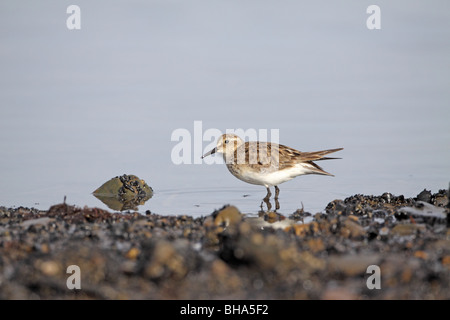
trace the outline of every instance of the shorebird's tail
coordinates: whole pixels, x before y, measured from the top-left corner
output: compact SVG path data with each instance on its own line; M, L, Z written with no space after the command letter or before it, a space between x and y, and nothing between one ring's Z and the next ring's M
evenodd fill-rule
M310 170L312 174L318 174L325 175L334 176L334 175L327 172L320 167L320 166L313 162L314 161L325 160L340 159L342 158L328 157L324 157L324 154L325 155L342 150L344 149L342 148L337 148L335 149L331 149L313 152L302 152L302 163L304 160L304 165L308 167Z
M310 161L327 160L336 159L340 159L342 158L324 157L324 156L328 154L343 150L343 148L338 148L334 149L331 149L319 151L311 152L303 152L301 153L301 157L303 161Z

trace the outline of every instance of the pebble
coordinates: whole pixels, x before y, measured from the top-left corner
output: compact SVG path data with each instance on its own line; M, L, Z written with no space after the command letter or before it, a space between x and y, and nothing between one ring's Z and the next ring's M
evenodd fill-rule
M219 211L215 214L214 223L217 226L233 226L237 224L242 220L242 216L238 209L234 206L226 206Z
M391 232L389 232L393 235L404 236L415 235L420 232L424 232L426 228L426 226L422 224L416 224L409 223L405 224L399 224L392 228Z
M329 257L328 261L329 267L331 272L337 273L341 273L345 275L350 277L355 276L366 274L368 266L373 265L378 265L381 259L377 254L371 255L363 255L345 254L345 255Z

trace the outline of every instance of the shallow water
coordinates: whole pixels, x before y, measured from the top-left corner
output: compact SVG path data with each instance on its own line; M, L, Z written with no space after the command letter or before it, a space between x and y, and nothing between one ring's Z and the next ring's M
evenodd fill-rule
M356 1L302 4L295 0L280 5L273 1L242 3L237 1L217 2L150 1L110 6L106 1L78 1L81 11L81 30L66 29L66 5L32 1L4 2L0 4L0 140L0 205L37 207L44 209L67 198L69 204L106 207L90 193L110 178L124 174L134 174L145 180L155 191L154 197L138 210L166 214L206 215L225 204L234 204L245 213L257 213L266 188L244 183L231 176L223 164L175 164L171 155L177 142L170 139L175 130L185 128L192 137L191 163L212 143L203 136L209 128L224 132L228 129L278 130L280 143L305 151L344 147L337 155L344 159L322 162L321 166L336 177L303 176L281 185L279 212L289 214L301 207L310 212L322 211L328 202L356 193L377 194L388 192L412 197L425 188L435 191L448 187L450 179L450 90L450 11L445 0L428 4L381 1L382 30L367 30L366 6ZM201 121L202 130L194 131L195 121Z

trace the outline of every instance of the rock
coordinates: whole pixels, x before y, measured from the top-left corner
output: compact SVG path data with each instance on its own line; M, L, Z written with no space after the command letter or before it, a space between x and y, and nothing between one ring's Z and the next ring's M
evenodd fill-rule
M54 276L61 273L62 271L61 265L58 262L50 260L51 261L46 261L40 262L38 263L37 268L43 273L48 276Z
M418 201L414 207L403 207L397 210L400 213L404 213L415 218L415 219L419 218L423 221L427 220L428 221L432 222L438 219L441 220L446 220L445 208L435 206L426 202Z
M187 241L178 240L172 243L165 240L148 240L142 249L142 253L139 258L139 266L137 267L144 276L150 279L157 281L164 279L175 279L179 280L185 277L191 269L194 269L199 259L198 255L189 245Z
M323 240L320 238L312 238L307 241L307 244L310 250L314 253L316 253L325 250L325 246Z
M115 177L106 182L94 191L93 195L103 202L111 209L120 211L131 210L136 210L138 206L143 204L153 196L153 189L147 185L145 181L134 175L124 175Z
M446 255L448 256L444 256L442 259L442 264L448 268L450 269L450 255Z
M445 190L441 190L444 191L446 192L444 192L440 193L435 196L433 202L434 205L440 207L444 207L448 206L449 202L449 199L446 191Z
M284 221L286 218L282 215L278 213L271 211L267 213L264 213L263 216L264 220L268 222L270 224L272 224L280 221Z
M365 274L369 265L378 265L380 261L379 255L361 255L347 254L342 256L335 256L331 257L328 261L328 267L331 272L336 273L343 274L350 277Z
M238 224L238 223L242 221L242 216L238 209L236 207L232 206L226 206L221 209L215 213L213 213L214 220L214 224L217 226L234 226Z
M423 191L418 194L416 200L419 201L423 201L429 203L431 203L431 200L432 196L431 191L424 189Z
M44 225L56 220L53 218L45 217L41 217L43 218L40 218L28 220L21 222L21 225L26 228L32 225Z
M219 255L223 260L233 265L248 265L257 267L260 270L271 270L275 268L280 259L280 252L283 246L283 242L275 237L264 237L259 231L253 230L249 224L243 222L237 232L227 231L222 234L221 239Z
M287 232L291 232L292 229L295 235L300 237L304 237L308 235L314 234L319 232L319 226L318 222L314 221L313 222L305 224L299 224L289 225L283 229Z
M104 221L113 217L111 213L105 210L96 208L80 208L63 203L56 205L50 207L47 214L48 217L60 218L70 223L78 223L96 221Z
M342 287L336 287L332 286L334 287L327 288L323 293L320 298L322 300L355 300L359 298L359 297L354 291L356 290L350 288Z
M126 257L129 259L134 260L139 256L140 250L138 248L134 247L132 248L126 253Z
M366 232L363 227L362 227L357 223L349 219L346 219L343 224L341 228L341 235L346 238L361 238L365 236Z
M259 217L247 217L246 216L245 221L253 226L258 228L261 229L267 228L288 230L289 228L288 227L296 224L296 220L292 219L278 219L274 221L269 221L267 220L263 217L257 216Z
M345 211L347 207L347 206L343 200L335 199L337 200L334 200L327 205L326 210L327 213L332 212L336 213L337 214L343 214Z
M391 203L391 200L395 197L390 193L386 192L382 194L381 198L387 203Z
M425 225L421 224L398 224L392 229L390 233L393 235L404 236L415 235L420 232L424 232L426 229Z
M425 260L429 259L428 258L428 253L422 250L418 250L414 252L414 257L419 258Z

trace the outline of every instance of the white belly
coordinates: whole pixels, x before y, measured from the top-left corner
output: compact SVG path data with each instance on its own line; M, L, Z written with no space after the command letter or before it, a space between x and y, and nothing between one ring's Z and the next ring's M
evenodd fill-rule
M308 169L300 165L287 169L281 170L275 170L271 172L264 171L244 170L240 170L237 172L233 170L228 167L231 173L236 177L241 180L251 184L262 185L268 187L272 186L276 186L282 183L290 180L297 176L305 174L312 173Z

